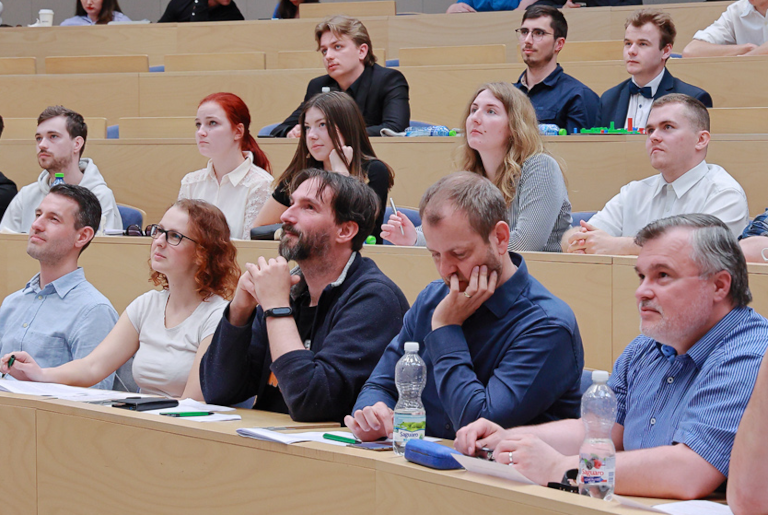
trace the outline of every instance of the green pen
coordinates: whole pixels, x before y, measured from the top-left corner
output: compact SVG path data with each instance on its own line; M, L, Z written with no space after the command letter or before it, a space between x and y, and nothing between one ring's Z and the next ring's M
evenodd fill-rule
M323 438L330 440L336 441L349 444L357 444L361 442L356 439L339 436L329 433L324 433Z
M164 412L159 414L162 415L172 417L191 417L204 416L213 415L215 412Z
M11 355L11 356L8 362L8 367L10 370L10 368L16 360L15 355ZM4 379L7 374L2 374L2 378Z

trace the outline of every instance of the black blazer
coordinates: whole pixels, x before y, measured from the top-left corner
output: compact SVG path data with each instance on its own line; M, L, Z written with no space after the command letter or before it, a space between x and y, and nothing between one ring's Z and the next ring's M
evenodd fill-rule
M628 86L631 78L604 92L600 99L600 106L596 127L608 127L612 120L617 128L623 128L626 120L630 95ZM698 99L708 108L712 108L712 100L709 94L702 89L688 84L673 77L669 71L665 69L664 75L654 96L654 100L670 93L682 93Z
M380 136L381 128L387 128L397 132L402 132L409 124L410 118L409 95L409 86L404 76L397 70L375 64L371 67L366 66L363 74L345 91L354 98L364 117L369 136ZM323 87L329 87L331 91L341 91L338 83L328 75L324 75L311 80L308 85L304 101L321 92ZM271 137L284 137L299 121L304 102L285 120L271 131Z
M2 219L3 215L11 201L17 193L17 186L13 181L7 178L0 172L0 219Z

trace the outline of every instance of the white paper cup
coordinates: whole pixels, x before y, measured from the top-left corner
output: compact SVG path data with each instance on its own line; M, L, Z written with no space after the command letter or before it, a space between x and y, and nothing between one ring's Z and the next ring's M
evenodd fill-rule
M51 27L53 26L53 22L54 14L53 10L47 9L40 9L38 16L40 26Z

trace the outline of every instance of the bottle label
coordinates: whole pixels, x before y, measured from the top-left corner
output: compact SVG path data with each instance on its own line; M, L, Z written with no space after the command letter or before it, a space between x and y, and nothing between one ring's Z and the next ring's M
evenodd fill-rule
M394 417L394 433L393 438L397 441L407 441L413 439L424 439L426 426L426 420L425 415L416 415L402 414L395 412Z
M614 484L615 470L615 456L603 457L590 453L580 455L580 474L579 483L586 485L594 485L603 483L610 484Z

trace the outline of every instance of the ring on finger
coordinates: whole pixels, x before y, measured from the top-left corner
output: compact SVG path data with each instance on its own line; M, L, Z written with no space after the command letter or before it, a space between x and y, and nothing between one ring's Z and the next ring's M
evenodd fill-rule
M509 453L508 451L509 465L513 465L513 452L510 451Z
M469 299L470 298L473 296L469 294L465 291L463 293L465 297Z

